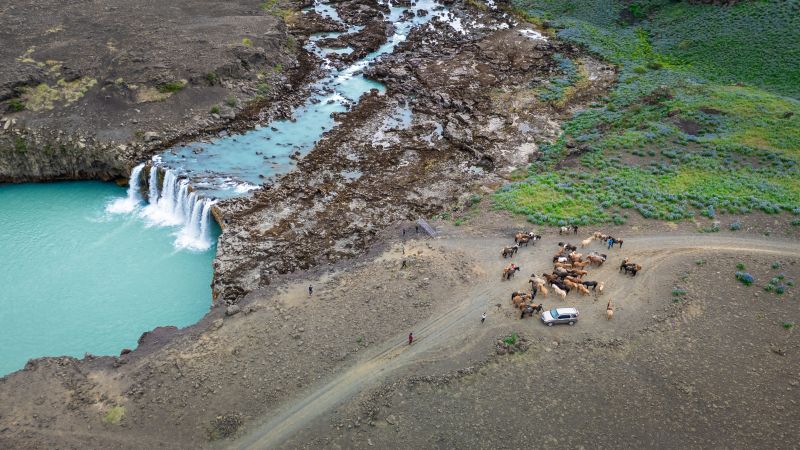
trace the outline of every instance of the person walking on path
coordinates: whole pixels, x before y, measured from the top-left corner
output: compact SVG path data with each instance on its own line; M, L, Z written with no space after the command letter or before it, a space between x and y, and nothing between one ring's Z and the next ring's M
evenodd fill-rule
M313 294L313 286L311 285L309 285L308 290L309 296L312 296Z
M409 333L408 340L408 344L411 345L413 341L414 337L413 339L413 332L411 333Z
M613 239L611 238L609 238L607 242L608 246L608 249L611 249L613 245Z
M486 312L484 312L481 317L481 323L482 325L485 321L487 316Z

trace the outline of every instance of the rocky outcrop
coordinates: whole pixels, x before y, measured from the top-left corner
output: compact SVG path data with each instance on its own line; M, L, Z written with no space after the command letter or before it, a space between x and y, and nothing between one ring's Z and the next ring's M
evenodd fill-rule
M291 37L281 14L292 13L294 6L286 3L280 14L263 11L257 2L176 0L167 7L143 8L135 2L113 0L99 4L80 2L57 4L41 0L20 0L0 7L0 140L0 182L98 178L103 179L124 176L136 160L175 141L208 129L223 127L248 112L249 103L268 104L297 86L298 72L314 69L301 63L302 54L295 39Z

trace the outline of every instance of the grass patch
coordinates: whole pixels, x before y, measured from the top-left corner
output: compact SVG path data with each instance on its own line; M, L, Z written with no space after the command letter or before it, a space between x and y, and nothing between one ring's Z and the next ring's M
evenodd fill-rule
M17 112L21 111L25 109L25 105L23 101L21 99L17 98L12 98L12 99L8 101L7 105L9 113L10 112Z
M162 94L173 93L178 92L184 89L188 84L188 80L177 80L162 84L157 87L158 92Z
M220 80L219 76L215 73L213 72L209 72L204 77L206 81L209 85L213 85L218 84Z
M252 47L253 45L252 40L246 37L242 39L242 45L243 45L247 47Z
M43 83L33 88L27 87L22 90L21 102L24 102L25 108L33 111L52 110L55 106L55 102L62 102L68 105L75 102L84 96L87 91L97 84L97 79L85 77L68 82L63 79L58 80L54 86Z
M515 332L509 336L503 339L503 342L507 345L511 346L516 344L519 338L518 334Z
M220 112L220 107L219 105L215 105L211 107L210 112L212 114L219 114Z
M672 290L672 295L675 297L682 297L686 295L687 293L687 291L683 289L677 288L676 288Z
M103 416L102 421L109 424L117 425L121 422L124 417L126 411L124 407L120 406L113 407Z

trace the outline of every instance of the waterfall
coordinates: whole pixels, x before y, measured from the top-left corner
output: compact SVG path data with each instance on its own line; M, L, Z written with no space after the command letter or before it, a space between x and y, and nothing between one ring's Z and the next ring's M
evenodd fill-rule
M149 182L148 200L150 203L154 203L157 201L159 192L158 185L158 170L156 165L152 165L150 169L149 178Z
M145 165L141 163L132 170L126 198L119 198L109 203L105 210L110 213L135 213L144 219L151 225L177 228L175 244L176 248L202 251L208 249L214 243L211 235L210 212L216 200L203 198L195 192L191 192L189 179L182 178L174 171L155 164L151 165L148 180L148 193L147 204L142 208L138 207L143 201L141 194L141 175ZM163 184L159 187L159 171L163 171Z
M140 195L141 183L140 179L141 173L144 167L144 164L140 164L133 168L129 180L129 186L126 197L116 199L107 205L106 210L107 212L116 214L123 213L129 213L135 210L136 208L142 200Z

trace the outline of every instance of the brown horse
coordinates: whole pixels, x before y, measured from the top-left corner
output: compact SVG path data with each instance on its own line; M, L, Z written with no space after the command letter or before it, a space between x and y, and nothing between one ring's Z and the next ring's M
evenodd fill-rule
M591 254L587 256L588 261L586 262L589 264L594 264L598 266L602 265L605 261L605 259L599 256L591 255Z
M573 267L573 268L582 269L590 264L590 262L588 261L580 261L572 263Z
M505 267L503 270L501 279L504 280L509 280L513 277L514 273L520 270L520 267L512 263Z
M509 257L513 257L515 253L519 250L519 246L520 245L516 244L514 246L506 247L504 247L501 253L504 259L505 258Z
M611 320L613 316L613 307L611 302L610 299L607 305L607 309L606 312L607 316L607 320Z
M576 287L577 289L582 295L587 296L590 294L589 290L582 284L576 284Z

